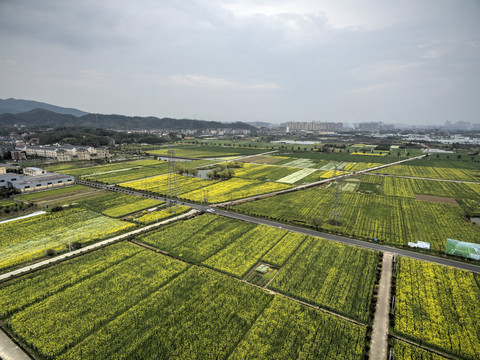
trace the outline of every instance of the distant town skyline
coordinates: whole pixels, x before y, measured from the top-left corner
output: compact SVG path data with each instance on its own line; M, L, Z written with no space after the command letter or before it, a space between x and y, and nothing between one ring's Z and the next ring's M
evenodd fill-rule
M8 0L0 2L0 97L34 100L93 113L200 119L227 122L236 121L282 123L297 121L340 122L344 123L379 122L422 126L461 122L480 123L480 2L475 0L408 0L404 1L350 0L336 1L302 0L295 1L213 0L207 2L198 0L152 2L147 0L132 2L121 0L71 2L55 0Z

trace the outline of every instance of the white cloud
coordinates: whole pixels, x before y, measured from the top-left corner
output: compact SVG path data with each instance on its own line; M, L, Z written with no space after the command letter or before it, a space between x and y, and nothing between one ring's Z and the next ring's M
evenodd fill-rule
M277 84L269 82L265 82L243 83L235 82L221 78L211 77L206 76L202 75L188 74L181 75L173 75L169 77L170 83L181 86L205 88L216 89L239 89L262 90L275 90L280 88Z
M395 83L378 83L380 84L375 84L367 86L352 88L349 92L353 94L366 94L382 92L387 90L391 90L397 88L398 88L399 84Z

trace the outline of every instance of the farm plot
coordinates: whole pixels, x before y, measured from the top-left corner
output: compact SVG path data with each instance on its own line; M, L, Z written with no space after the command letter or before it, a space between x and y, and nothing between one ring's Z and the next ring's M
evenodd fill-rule
M269 286L270 288L352 318L365 323L368 321L369 309L375 281L377 265L379 258L379 254L373 251L332 242L322 239L309 237L287 262Z
M318 169L325 171L327 171L334 170L336 166L337 168L337 170L343 170L348 166L353 167L354 163L344 162L329 162Z
M330 219L334 193L329 189L308 189L257 201L234 206L237 211L257 216L267 214L274 219L294 223L300 220L310 227L317 227L330 231L339 232L353 237L370 239L377 238L383 243L406 246L408 242L417 240L429 242L433 251L444 252L446 238L460 239L464 241L478 243L480 238L480 227L463 220L464 211L461 206L421 201L409 198L344 192L342 196L342 226L335 226L326 222Z
M307 237L306 235L301 234L292 232L288 232L273 248L262 257L262 260L266 262L275 266L282 267L289 257L294 253Z
M144 191L151 191L157 193L161 195L165 195L167 189L168 175L158 175L160 176L151 177L146 179L142 179L126 182L118 185L128 188ZM218 181L212 180L203 180L199 178L193 177L189 177L175 174L176 180L181 194L182 194L211 185Z
M106 194L82 201L81 205L92 211L98 212L111 217L121 217L136 212L163 204L163 202L152 199L146 199L142 197L114 192L108 192Z
M449 168L433 167L410 165L394 165L394 166L374 171L377 173L382 173L392 175L407 176L427 178L438 179L458 180L479 182L479 177L475 176L479 173L475 170L456 168Z
M291 158L293 159L287 162L281 164L284 166L294 167L301 168L311 168L316 166L314 165L316 165L314 161L310 159L297 159Z
M45 357L56 357L82 340L103 325L113 320L145 298L149 296L168 282L177 274L186 270L188 266L183 263L161 256L149 251L142 251L100 272L82 280L61 291L55 293L9 316L5 324L20 338Z
M144 211L144 214L133 219L133 221L141 224L146 225L153 223L157 221L166 219L170 217L176 216L190 210L190 207L181 205L176 205L174 206L154 211L148 213Z
M256 225L213 215L206 214L192 219L176 223L146 235L142 236L139 240L145 243L166 251L174 255L196 263L200 263L206 260L211 256L224 248L245 233L248 233Z
M394 352L394 359L399 360L447 360L447 358L442 356L415 346L403 341L395 339L393 348Z
M170 148L175 151L175 156L179 157L202 158L210 157L215 158L228 156L247 155L253 155L258 154L263 152L264 150L260 149L256 149L238 148L231 147L201 146L191 146L178 146ZM158 150L149 151L150 154L159 155L169 155L168 153L169 149L160 149Z
M216 273L196 267L192 267L166 285L134 305L114 319L93 332L57 358L64 360L69 359L105 359L109 358L124 359L226 359L271 300L272 296L252 287ZM56 312L51 316L57 316Z
M480 183L461 183L440 181L419 179L404 178L400 178L388 176L382 176L368 175L363 177L369 181L375 181L382 184L383 194L389 196L400 196L414 198L416 194L435 196L448 197L456 199L476 199L480 198Z
M102 272L111 266L118 264L131 257L144 249L132 245L128 243L119 243L111 246L100 249L88 254L67 261L50 268L41 270L31 274L21 277L0 285L0 318L4 318L31 305L68 288L94 275Z
M306 168L295 172L295 173L286 176L278 180L278 182L290 184L293 184L305 178L310 175L318 171L316 169L312 169Z
M65 174L71 175L76 177L91 176L99 175L107 173L111 173L117 171L123 171L124 169L139 168L137 169L147 166L152 166L161 164L163 163L156 160L150 159L143 160L139 160L120 162L112 163L104 165L100 165L83 167L79 168L62 170L61 172Z
M2 269L39 258L45 255L46 249L62 250L68 247L68 242L85 242L107 237L134 227L136 225L105 217L91 211L76 208L53 213L49 213L6 223L0 224L0 232L2 236L2 242L0 248L2 255L0 259L0 269Z
M479 284L480 278L472 273L453 268L402 257L399 261L396 289L395 333L418 342L424 343L465 359L480 359L480 334L477 329L480 322L480 291Z
M277 156L259 155L253 155L255 156L250 156L239 160L239 161L244 162L262 164L275 164L281 161L287 160L290 158L286 157Z
M252 266L256 264L282 237L286 235L287 231L261 225L257 225L252 229L242 234L233 242L220 251L204 261L205 265L240 278L244 276Z
M326 314L276 296L235 349L228 360L265 359L263 360L290 359L362 359L366 343L366 327L351 323L334 316Z
M99 190L93 189L87 186L79 185L73 185L59 188L19 195L15 195L15 199L24 202L36 203L38 204L47 203L53 206L58 203L64 204L74 202L78 199L82 199L98 195L106 192Z
M207 187L182 194L182 198L189 200L198 202L202 201L203 194L202 190L208 191L208 199L210 203L214 203L223 202L246 197L253 196L285 189L291 187L288 185L269 181L263 182L264 181L245 179L233 178L228 180L219 182Z
M264 165L260 165L245 163L242 168L235 169L235 177L251 179L262 180L277 180L289 175L297 171L299 169L280 166Z

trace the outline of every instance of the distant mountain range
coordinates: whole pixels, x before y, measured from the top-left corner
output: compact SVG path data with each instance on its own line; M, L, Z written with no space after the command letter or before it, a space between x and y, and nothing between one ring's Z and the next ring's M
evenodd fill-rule
M220 122L200 120L150 117L144 117L116 115L91 114L75 109L61 107L35 101L11 99L3 100L0 99L0 128L10 128L14 125L23 125L30 128L34 127L39 128L74 127L82 126L87 127L94 127L118 130L137 130L141 129L152 130L157 129L168 130L191 129L227 128L234 129L244 129L255 130L254 126L244 123L239 122L226 124Z
M68 114L73 115L77 117L83 116L88 114L88 113L77 109L61 107L41 102L34 101L9 98L5 100L0 99L0 114L11 113L9 114L14 114L26 112L34 109L39 108L47 110L61 114Z

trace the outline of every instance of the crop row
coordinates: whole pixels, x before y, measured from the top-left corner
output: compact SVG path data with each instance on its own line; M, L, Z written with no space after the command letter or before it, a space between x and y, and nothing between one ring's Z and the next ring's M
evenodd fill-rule
M329 242L318 238L307 238L303 235L261 225L255 225L231 219L210 215L203 215L193 219L174 224L144 236L139 239L141 241L177 256L240 278L244 276L257 262L262 261L282 268L270 287L281 292L362 321L367 321L378 259L378 253L362 249Z
M115 318L157 290L172 277L187 268L186 264L165 257L161 257L149 251L142 251L127 259L66 289L44 299L12 315L6 322L7 326L18 336L28 343L34 349L46 357L56 357L85 338L99 327Z
M480 322L480 277L472 273L453 268L406 258L400 258L396 286L395 332L406 337L438 348L454 355L469 359L480 359L480 334L477 329Z
M395 360L446 360L447 358L432 352L426 350L403 341L399 340L395 340L393 347L394 352L393 352Z
M208 201L211 203L225 202L226 201L272 192L285 189L290 187L289 185L272 182L265 182L257 180L235 178L213 184L202 189L198 188L199 189L185 193L181 196L187 200L196 201L202 201L204 192L202 190L208 191Z
M33 217L0 224L0 232L2 236L2 241L0 248L2 255L0 262L0 269L22 263L43 256L47 249L66 249L68 242L82 242L102 238L131 228L135 225L106 217L88 210L76 209L71 209L53 213L49 213Z
M382 185L382 194L389 196L400 196L414 198L416 194L421 194L435 196L450 197L456 199L476 199L480 198L480 183L463 183L438 181L419 179L388 177L369 175L363 177L368 182L374 182Z
M258 216L267 216L274 219L296 223L300 222L307 225L356 237L372 239L376 238L385 243L400 245L406 245L410 241L420 240L430 242L433 250L443 251L447 237L469 242L477 242L480 237L480 228L464 220L462 216L464 212L460 206L447 204L426 202L408 198L364 194L344 192L340 203L340 225L336 226L328 223L332 216L334 201L334 192L328 189L308 189L235 206L234 210Z
M245 163L243 167L235 170L235 177L260 180L277 180L296 172L298 169L290 167L279 166L269 165L260 165Z
M147 166L153 166L157 165L166 164L156 160L149 159L145 160L139 160L122 162L118 162L105 165L90 166L73 169L67 169L60 172L67 174L72 175L76 177L83 176L91 176L100 175L118 170L122 170L126 169L137 168L138 169Z
M168 178L168 174L153 177L126 182L119 184L122 186L143 191L150 191L158 193L164 195L167 191ZM184 176L176 174L172 176L174 176L181 194L205 187L213 184L217 181L211 180L203 180L199 178L193 177Z
M206 214L186 221L179 222L163 228L159 230L143 236L139 240L143 242L169 252L174 255L196 263L201 263L211 256L224 248L243 234L254 228L255 225L236 221L231 219Z
M268 360L285 359L297 359L301 360L316 359L361 359L365 348L366 327L360 326L285 299L281 297L275 297L228 359L233 360L260 359Z
M162 204L159 200L147 199L137 196L136 196L114 192L109 192L107 193L81 202L82 205L90 210L104 214L113 217L119 217L138 211L153 207Z
M87 255L80 257L61 263L56 266L36 272L9 282L0 287L0 318L3 318L12 313L41 300L71 286L108 268L129 258L142 250L140 247L135 247L122 242L96 251Z
M174 359L225 359L248 330L271 300L272 296L222 275L196 267L192 267L165 286L139 302L62 355L58 359Z
M155 211L145 213L140 216L135 218L134 221L141 224L145 225L153 223L157 221L163 220L170 217L178 215L187 211L190 209L188 206L178 205L174 206Z
M340 244L317 238L308 237L287 262L269 287L289 295L334 311L363 322L367 322L375 281L378 258L378 253L364 249Z
M121 243L109 247L0 285L0 303L8 308L3 315L6 326L19 338L36 351L38 357L44 359L130 359L134 358L149 359L169 358L194 359L275 359L288 357L301 359L324 358L361 359L365 348L366 328L293 302L282 297L276 297L224 275L194 266L189 267L183 263L127 243ZM205 226L215 221L205 216Z
M180 222L143 236L139 240L174 255L199 264L201 263L207 266L238 277L242 277L265 254L281 239L286 235L287 231L261 225L256 225L222 217L210 215L203 215L187 221Z
M266 253L286 234L286 230L281 230L276 228L259 225L254 228L244 233L233 242L217 253L206 260L204 264L237 277L241 277L247 273L249 269L259 261L262 256Z
M302 234L292 232L288 232L270 251L263 256L262 260L272 265L276 266L281 267L303 242L307 236Z
M475 175L478 175L478 171L474 170L454 168L445 168L424 166L402 165L395 165L378 170L374 172L394 175L407 176L427 178L472 181L478 182L479 178Z

